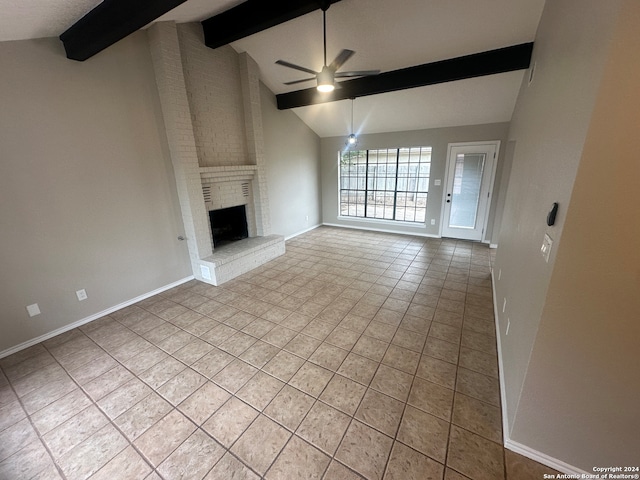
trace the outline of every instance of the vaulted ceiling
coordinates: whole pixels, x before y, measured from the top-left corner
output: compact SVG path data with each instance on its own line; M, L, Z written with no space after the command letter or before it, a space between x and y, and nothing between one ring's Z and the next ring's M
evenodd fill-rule
M544 3L539 0L340 0L327 10L327 55L329 62L345 47L357 53L345 64L342 70L379 70L386 72L533 41ZM509 121L525 70L508 72L356 98L354 105L354 123L358 133L372 133ZM260 66L262 80L272 92L281 94L313 86L313 82L287 86L283 82L306 78L306 74L277 65L274 61L281 59L319 71L323 64L322 11L316 10L231 43L235 51L248 53ZM95 0L0 0L0 41L58 36L100 3ZM295 108L294 112L321 137L346 135L350 129L351 103L348 99L334 102ZM172 20L178 22L201 21L244 3L238 0L187 0L155 21Z

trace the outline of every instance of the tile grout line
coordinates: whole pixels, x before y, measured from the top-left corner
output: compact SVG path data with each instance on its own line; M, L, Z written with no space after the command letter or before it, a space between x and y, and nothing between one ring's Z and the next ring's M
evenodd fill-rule
M377 340L381 340L376 337L371 337L364 333L374 320L376 313L380 311L383 305L378 305L376 311L371 318L367 318L367 324L364 328L360 333L352 330L349 330L359 335L349 350L344 349L347 353L347 354L340 364L334 369L327 369L331 372L331 376L325 384L322 389L317 396L314 396L314 402L310 408L302 419L298 425L295 430L293 430L290 437L284 447L283 447L270 465L265 472L266 473L273 465L277 460L291 440L298 430L300 426L305 420L308 416L309 412L319 401L332 408L336 408L329 404L324 400L320 399L320 397L326 390L330 382L339 375L338 371L346 359L349 354L360 355L354 352L353 353L353 348L362 337L366 336ZM291 352L288 352L304 361L299 368L293 374L290 378L293 378L299 370L305 363L309 363L317 366L321 368L326 368L321 364L311 360L310 359L315 353L322 344L326 342L326 338L334 332L341 323L344 318L351 312L359 300L358 300L345 315L343 315L341 320L337 323L328 322L323 319L318 319L319 313L311 317L313 319L307 325L311 324L311 322L318 321L332 325L333 327L329 333L325 335L320 339L311 335L302 332L306 326L299 330L295 330L296 335L305 335L316 340L320 342L309 355L305 358ZM328 266L334 262L324 262L322 261L327 259L321 254L326 253L326 248L325 250L319 249L318 251L321 256L314 257L320 259L317 263L313 264L318 266L322 263L324 268L317 268L313 270L314 276L308 276L309 280L306 281L306 283L298 286L297 291L305 287L305 285L314 280L321 281L325 281L319 279L319 277L326 274L328 275L330 270L335 267ZM401 323L397 324L387 324L386 322L382 322L386 325L392 325L394 328L393 334L387 343L386 339L381 341L387 344L385 348L381 358L378 360L368 360L377 362L376 368L371 378L373 379L383 364L391 368L397 368L392 364L386 365L388 364L383 363L385 357L392 345L399 345L392 343L400 327ZM194 362L189 363L186 361L174 356L176 352L180 350L179 348L171 353L157 346L157 342L150 341L151 345L155 348L159 348L168 355L168 357L172 358L176 360L185 366L185 371L188 367L189 370L201 375L208 381L212 381L212 378L202 374L193 368L192 365L199 360L198 359ZM339 440L338 445L340 445L344 439L344 437L354 420L356 420L355 416L358 410L362 404L364 397L368 389L377 390L370 388L371 381L366 385L361 384L359 381L355 381L360 385L364 385L365 389L364 393L360 399L353 414L354 415L346 414L349 418L349 423L342 436L340 442ZM400 282L402 277L396 278L392 276L384 277L395 280L393 288L389 284L383 283L377 283L377 281L385 275L378 275L377 280L371 284L368 288L367 292L371 291L374 287L379 285L389 287L391 291L385 294L386 299L395 298L391 296L393 292L397 287L398 283ZM144 310L163 320L164 322L169 323L181 330L192 336L196 339L199 339L207 343L213 347L221 351L226 351L221 349L217 346L201 338L203 334L199 335L190 332L179 326L172 323L172 321L175 317L170 318L168 320L148 310L144 307L140 307L146 309ZM245 349L237 355L231 354L233 358L247 363L253 367L262 372L279 381L281 381L278 377L263 370L264 367L268 364L270 360L260 367L257 367L257 365L253 364L249 361L247 362L239 357L248 349ZM130 372L133 376L144 384L149 386L153 392L157 393L156 388L152 387L145 382L146 381L140 379L139 375L134 374L129 368L125 367L123 363L119 360L115 359L112 354L99 344L98 345L99 347L115 360L117 365L121 365L125 369ZM460 368L460 350L462 346L462 335L464 324L464 314L463 316L463 322L458 339L458 359L456 365L456 379L454 382L454 398L456 393L455 386L457 383L458 368ZM360 273L364 273L369 267L366 265L373 265L376 261L374 257L373 259L367 259L365 262L364 260L360 263L361 269L359 269ZM416 352L411 349L406 349L406 347L400 347L412 352L418 353L418 363L422 357L426 355L432 358L437 358L425 353L426 344L423 344L421 352ZM147 340L143 335L121 323L122 318L112 318L114 321L128 329L134 333L140 338ZM432 316L429 327L427 331L425 337L426 341L429 337L429 332L430 332L434 322L441 324L441 323L433 319L433 317L437 311L437 307L433 308ZM180 301L172 300L169 295L159 295L159 298L166 298L175 303L189 310L197 313L203 315L189 307L181 304ZM409 387L408 397L410 395L417 376L417 370L419 366L418 364L413 371L412 375L411 384ZM280 347L262 339L266 334L266 333L261 336L256 336L249 334L251 336L257 340L255 341L262 341L266 342L275 347L279 349L279 352L284 351L284 347ZM412 253L413 260L409 262L409 264L405 266L403 275L406 273L412 263L417 260L419 249ZM274 396L265 407L258 411L260 412L250 425L261 415L267 415L262 412L268 407L279 392ZM345 284L344 288L353 283L354 283L359 276L349 277L350 282ZM392 449L387 457L385 465L384 470L386 470L391 457L391 453L393 450L393 442L392 444ZM247 403L235 394L243 388L242 386L235 391L237 392L231 394L231 396L236 398L244 403ZM452 414L453 416L453 402L452 405L452 411L451 415L449 419L449 433L451 430L451 426L453 423ZM396 428L395 435L391 438L395 442L396 437L401 425L401 420ZM335 455L337 452L339 447L337 447L336 451L330 458L329 466L332 460L334 460L342 465L342 463L335 459ZM264 319L261 314L256 315L255 313L247 312L247 310L240 310L249 313L254 316L258 319ZM200 429L204 432L215 441L216 440L196 423L196 429ZM406 410L409 400L407 396L406 402L404 400L403 415ZM411 300L407 300L408 303L411 303L415 296L417 290L413 290L413 292L411 296ZM229 289L231 293L240 295L244 295L242 292ZM272 307L270 308L277 307L280 302L274 303L266 301ZM280 391L286 386L288 385L292 388L296 389L296 387L291 386L288 382L283 382L284 385L281 387ZM187 396L187 397L181 401L185 400L195 393L199 389L196 389ZM332 306L333 301L325 305L323 310ZM212 320L216 321L219 326L225 324L224 320L221 322L215 319ZM313 300L313 296L309 297L305 297L304 302ZM181 413L180 409L172 404L172 411L177 410ZM370 427L377 431L386 436L387 434L378 430L376 427ZM231 453L230 450L231 447L227 448L223 446L225 452ZM273 323L280 326L284 319L277 322L273 322ZM238 437L235 441L236 441L246 432L246 428ZM392 257L396 259L400 257L401 253L399 253ZM390 265L393 265L393 260L391 260L391 263L386 267L385 272L387 271ZM191 283L188 289L185 286L185 290L191 290L193 286ZM230 327L235 329L237 333L240 332L244 329L237 329L234 327ZM92 342L96 343L93 339L83 332L84 335L91 339ZM440 295L444 289L444 285L440 287ZM97 402L91 398L92 403L97 406ZM342 347L334 345L329 343L331 345L342 350ZM192 419L187 416L188 420L192 423L194 423ZM70 375L66 368L62 367L66 373ZM115 425L114 420L108 419L111 423ZM230 305L233 300L223 304ZM85 394L87 394L85 390L80 385L80 387ZM333 299L335 300L339 298L343 298L341 295ZM213 300L216 298L206 297L210 299L205 301ZM300 276L302 274L296 274L293 278ZM127 438L120 429L117 430ZM474 372L476 373L487 376L481 372ZM247 385L246 384L252 379L250 379L242 385ZM286 298L292 295L284 294ZM179 375L178 373L172 377L172 379ZM136 405L145 399L141 399L135 405ZM212 318L205 314L204 313L204 317ZM471 285L467 282L467 289ZM450 342L447 340L440 340L448 343ZM77 381L72 377L73 381L77 384ZM422 274L423 281L425 277L425 274ZM472 350L476 350L469 347L464 347ZM163 383L164 384L171 380L171 378ZM325 470L325 475L328 468L328 465ZM218 386L226 390L226 389L220 385ZM129 343L126 340L123 344ZM137 352L136 355L137 355L143 352ZM383 248L381 251L382 252L386 251ZM383 254L378 256L380 257L384 256ZM406 315L406 309L403 314ZM443 323L442 325L447 325L449 324ZM98 406L101 412L103 410ZM407 446L413 450L413 447ZM215 411L211 413L212 416L215 412ZM470 261L468 265L472 265ZM199 358L203 358L202 354ZM144 398L148 398L148 395L144 397ZM317 448L314 444L313 448ZM165 458L169 458L170 454ZM446 458L445 460L445 468L446 466ZM211 469L215 468L215 464ZM249 465L244 464L249 468ZM417 285L422 285L422 281L421 283ZM176 292L174 289L173 291L175 294ZM150 345L148 349L152 348ZM348 379L352 382L354 380ZM338 409L339 412L343 410ZM304 438L303 440L308 443ZM317 294L320 291L316 291ZM273 356L269 358L273 359ZM211 419L211 416L207 417ZM144 455L140 455L144 458ZM261 299L263 297L258 297ZM131 444L133 442L128 442ZM482 334L477 332L475 333ZM374 268L373 266L370 268ZM210 331L210 329L206 331ZM481 352L481 350L477 350ZM252 378L256 376L254 375ZM253 406L250 408L254 408ZM447 451L448 454L448 448Z
M13 384L9 379L3 367L0 364L0 369L7 380L7 384L11 389L15 396L17 401L25 414L25 416L41 444L45 449L57 471L63 480L67 478L55 459L49 447L38 429L35 425L30 415L27 411L21 398L17 393ZM20 449L8 456L3 462L23 449L27 447L26 445ZM44 469L36 473L36 476L44 471ZM11 426L16 425L19 421L14 424L6 428L11 428ZM44 345L45 351L46 351L50 354Z
M450 452L451 442L451 433L454 423L454 418L453 420L457 389L458 377L460 365L460 349L462 341L462 332L464 328L464 312L463 310L462 322L460 332L460 337L458 347L458 355L456 365L455 380L454 378L453 389L454 393L453 400L451 406L451 414L448 432L447 445L445 455L445 460L443 472L443 476L446 475L446 471L448 467L449 456ZM468 282L467 287L468 289ZM465 294L466 296L466 289ZM466 301L465 304L466 307Z
M127 442L140 456L147 464L151 469L152 472L156 472L156 469L151 462L128 437L120 428L115 421L117 417L112 420L109 416L92 396L87 392L83 386L79 384L73 376L63 365L58 362L65 372L73 381L78 387L87 397L101 414L105 417L107 421ZM81 333L83 334L99 348L112 358L119 365L133 375L133 378L138 379L146 385L146 383L139 379L137 375L115 358L101 345L96 342L84 332ZM96 474L123 451L128 447L125 447L118 452L97 470L90 475L90 477ZM102 399L109 395L128 382L126 382L112 391L104 395ZM129 408L132 408L139 403L145 400L151 393L150 393ZM81 442L82 443L94 435L104 427L102 427ZM90 361L78 367L79 369L92 361ZM69 419L57 426L59 426L70 420ZM73 447L70 451L78 446L79 444ZM50 353L52 356L58 360L54 355ZM159 420L152 425L154 425L160 421ZM62 477L66 480L66 475ZM42 345L48 349L46 345ZM155 392L155 391L152 387L152 391Z

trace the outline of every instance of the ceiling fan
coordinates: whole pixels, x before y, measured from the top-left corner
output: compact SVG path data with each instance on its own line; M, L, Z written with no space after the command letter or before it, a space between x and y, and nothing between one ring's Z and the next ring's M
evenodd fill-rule
M332 92L336 86L335 78L356 77L370 76L380 74L379 70L352 71L346 72L337 72L347 60L349 60L356 52L348 49L343 49L337 56L330 65L327 65L327 47L326 24L326 13L331 3L327 1L322 1L321 6L323 17L324 64L320 72L282 60L275 61L275 63L286 67L314 75L313 77L287 82L283 83L286 85L292 85L309 81L316 80L318 92Z

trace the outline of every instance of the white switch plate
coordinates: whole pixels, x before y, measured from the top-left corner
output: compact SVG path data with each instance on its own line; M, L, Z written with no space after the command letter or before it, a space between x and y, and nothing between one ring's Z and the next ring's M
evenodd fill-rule
M431 225L435 225L436 221L435 223L435 219L431 219L430 223Z
M26 307L27 310L30 317L32 317L40 314L41 312L37 303L36 303Z
M553 239L547 234L545 234L543 242L541 249L541 253L546 262L548 262L553 243Z
M441 179L435 179L434 184L434 186L441 186Z
M87 295L85 288L80 290L76 291L76 295L78 299L78 301L82 301L88 298Z

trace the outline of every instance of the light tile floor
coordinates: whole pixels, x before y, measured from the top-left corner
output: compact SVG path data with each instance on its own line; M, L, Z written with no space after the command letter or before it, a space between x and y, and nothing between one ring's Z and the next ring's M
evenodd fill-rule
M462 241L431 239L322 227L290 240L283 256L219 288L192 281L0 360L0 479L245 479L405 480L420 479L539 479L551 470L502 448L501 413L490 276L491 252L486 246Z

